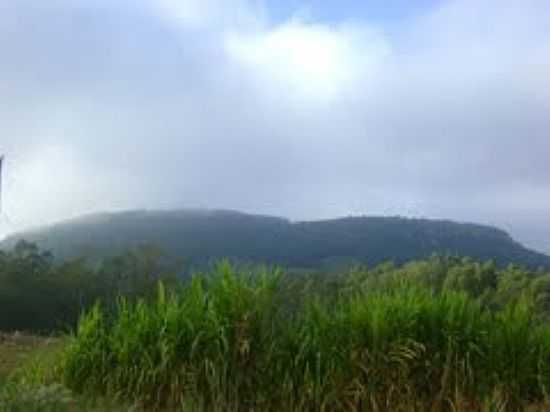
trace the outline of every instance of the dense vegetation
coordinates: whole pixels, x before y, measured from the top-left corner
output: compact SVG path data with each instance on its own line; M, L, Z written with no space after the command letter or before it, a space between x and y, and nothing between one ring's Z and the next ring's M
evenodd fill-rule
M99 299L108 305L119 296L144 296L154 290L157 281L162 279L169 284L175 281L180 266L178 262L166 259L158 250L152 247L143 247L92 265L84 259L78 259L61 262L56 261L51 253L39 250L36 245L21 240L12 251L0 252L0 331L12 331L19 330L37 333L48 333L66 331L75 326L77 320L83 309L90 306Z
M90 399L110 399L130 404L137 403L146 409L191 410L419 410L515 410L546 403L550 376L550 272L511 265L503 268L490 261L481 262L468 258L434 256L402 265L387 263L372 267L358 266L343 273L285 274L279 270L238 267L224 261L205 275L197 274L190 279L176 279L180 263L168 260L154 248L143 248L91 265L81 260L59 262L32 244L20 242L14 250L0 254L0 328L60 332L75 324L77 317L85 310L74 330L47 363L38 362L15 374L4 391L0 390L0 405L30 405L46 396L60 410L70 410L75 395Z
M185 282L188 277L180 277L183 262L169 258L152 246L142 246L120 255L92 263L85 259L58 261L48 252L42 251L35 245L21 240L12 251L0 252L0 331L10 331L19 330L46 333L65 331L75 326L77 320L83 309L88 308L98 299L110 308L120 296L132 297L152 295L159 279L169 286ZM437 293L446 290L464 291L491 309L502 308L504 304L525 294L532 296L541 317L550 312L550 271L532 270L515 265L500 267L490 261L480 263L469 258L441 257L434 256L426 260L414 261L401 265L386 263L369 268L359 265L347 272L318 272L307 274L292 271L288 277L294 281L296 295L315 293L334 298L349 283L347 279L362 279L362 283L372 290L378 290L394 283L407 282L430 289Z
M44 250L50 250L59 258L64 259L85 256L98 259L115 256L145 244L155 244L169 255L185 259L187 270L204 269L210 262L229 257L238 262L259 262L309 270L340 270L356 263L378 264L390 260L398 263L427 258L435 253L467 256L479 260L492 259L500 265L514 263L536 268L540 266L550 267L550 257L526 249L501 230L486 226L439 221L390 217L356 217L314 222L292 223L284 219L225 211L185 210L181 211L141 211L94 215L11 237L2 244L8 251L22 238L35 243Z
M52 367L34 369L26 379L42 385L60 383L74 392L93 397L106 397L139 404L147 410L247 411L251 410L328 411L427 411L460 410L513 411L546 403L550 380L550 328L543 319L545 305L535 305L544 294L534 286L550 276L527 280L519 269L512 267L498 274L493 265L461 260L433 259L397 268L389 265L336 277L319 284L314 280L288 278L278 271L242 272L223 262L210 275L196 275L189 284L168 290L159 283L155 299L119 299L114 311L97 304L83 315L76 330ZM436 280L437 287L424 286L428 280Z

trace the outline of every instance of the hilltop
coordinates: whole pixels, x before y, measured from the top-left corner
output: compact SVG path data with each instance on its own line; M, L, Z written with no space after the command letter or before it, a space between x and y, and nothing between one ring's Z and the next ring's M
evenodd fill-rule
M355 262L373 265L389 260L399 263L428 257L433 254L448 254L466 256L482 260L494 259L500 265L514 263L536 268L540 266L550 267L550 257L528 249L516 241L505 231L489 226L440 220L416 219L397 217L351 217L317 221L295 222L282 218L223 210L187 210L168 211L132 211L89 215L10 236L1 243L1 247L10 248L19 240L24 239L35 243L42 249L51 250L55 256L64 259L82 256L102 258L112 256L144 244L157 246L170 255L183 258L191 265L198 266L226 256L237 261L271 263L290 267L312 269L336 267Z

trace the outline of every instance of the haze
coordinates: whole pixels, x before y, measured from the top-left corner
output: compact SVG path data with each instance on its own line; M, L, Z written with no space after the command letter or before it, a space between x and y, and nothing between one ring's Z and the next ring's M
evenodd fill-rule
M432 217L493 224L510 231L515 238L541 251L550 252L550 5L547 0L373 1L116 0L18 0L0 2L0 152L6 155L0 234L97 211L148 208L223 208L288 217L295 220L354 215L392 215Z

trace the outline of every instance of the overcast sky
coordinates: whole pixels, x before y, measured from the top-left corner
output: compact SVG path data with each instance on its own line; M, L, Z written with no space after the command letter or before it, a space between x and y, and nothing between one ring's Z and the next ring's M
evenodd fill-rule
M356 215L395 215L442 218L492 224L508 230L517 240L550 253L550 2L546 0L363 0L322 1L278 0L11 0L0 2L0 152L6 155L0 234L96 211L128 209L197 207L224 208L283 216L296 220Z

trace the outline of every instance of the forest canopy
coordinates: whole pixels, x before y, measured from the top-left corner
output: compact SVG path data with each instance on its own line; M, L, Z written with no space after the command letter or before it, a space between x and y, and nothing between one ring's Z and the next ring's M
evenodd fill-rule
M432 254L467 256L477 260L494 260L501 268L511 263L523 265L535 270L540 266L550 268L550 257L526 248L501 229L489 226L440 220L414 219L398 217L353 217L307 222L292 222L281 218L222 210L184 210L169 211L133 211L92 215L11 236L0 244L0 248L11 249L21 239L35 243L42 249L52 251L58 259L63 260L86 256L90 259L100 260L123 254L127 251L151 244L156 245L172 258L185 259L187 269L204 269L212 262L228 257L238 262L274 264L287 268L298 268L306 270L343 270L357 263L375 265L388 261L402 264L409 261L429 258Z

